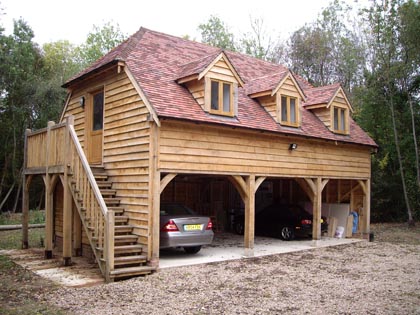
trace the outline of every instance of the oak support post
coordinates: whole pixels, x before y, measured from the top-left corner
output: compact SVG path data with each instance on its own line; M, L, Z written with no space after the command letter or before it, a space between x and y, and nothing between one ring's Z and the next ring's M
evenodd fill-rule
M82 223L79 215L77 210L73 208L73 237L74 235L73 244L73 256L82 256Z
M148 251L149 265L156 268L159 266L159 251L160 243L159 239L160 235L160 204L161 182L161 176L158 163L159 163L159 128L155 122L151 121L150 126L150 154L149 159L150 163L149 170L149 204L150 206L149 211L150 215L149 218L150 222L149 227L149 242ZM168 179L172 176L168 177Z
M254 232L255 226L255 175L250 175L246 180L246 187L245 210L245 223L244 238L245 256L254 256L254 236L255 230Z
M365 219L365 233L369 234L370 232L370 216L371 208L370 210L371 202L371 182L369 178L367 181L366 179L366 190L364 198Z
M106 273L105 277L107 282L111 282L113 280L110 276L110 272L114 270L114 246L115 242L114 238L115 220L115 214L113 210L108 210L105 225L105 240L104 253L106 264Z
M29 223L29 184L32 176L25 176L25 170L27 167L27 147L28 135L31 131L30 129L26 129L25 133L24 146L24 162L23 166L22 185L23 188L22 193L22 249L29 249L29 243L28 239L29 239L28 233Z
M72 198L70 190L70 182L68 173L69 169L70 143L70 133L69 126L73 119L73 117L67 117L65 137L64 138L65 145L64 174L63 186L64 190L63 203L63 264L67 266L71 265L72 251Z
M318 177L315 181L315 187L313 205L313 213L312 230L313 240L320 240L321 238L321 218L322 196L322 181L320 177Z
M45 214L46 218L45 239L45 258L50 259L54 256L52 254L53 242L53 207L52 190L50 186L49 163L50 151L52 146L51 133L51 127L55 125L54 121L49 121L47 127L46 152L45 151L46 157L46 171L44 183L45 185Z
M369 237L370 229L370 214L371 192L371 183L370 179L368 179L364 181L360 180L358 181L360 185L362 188L364 194L363 201L363 210L361 214L359 214L359 218L361 221L362 228L361 232L365 234L364 237Z

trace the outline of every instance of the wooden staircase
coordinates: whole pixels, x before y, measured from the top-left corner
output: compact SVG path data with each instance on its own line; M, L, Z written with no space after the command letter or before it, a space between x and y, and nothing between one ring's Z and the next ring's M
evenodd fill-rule
M138 243L138 236L133 233L133 226L129 225L129 218L124 213L124 208L120 206L120 199L116 198L117 191L112 188L112 183L109 179L104 168L96 166L90 166L97 184L108 210L112 210L115 214L114 237L114 268L110 270L107 277L110 281L120 279L124 279L136 276L149 274L156 270L154 267L147 266L147 257L143 253L143 246ZM98 242L98 237L92 234L90 238L92 248L102 264L106 263L105 259L104 248L99 244L104 244L104 242ZM87 209L80 203L83 199L78 191L72 196L77 196L78 208L81 209L81 220L90 220L82 215ZM85 222L83 225L88 227L86 232L94 234L93 229L89 229L89 222Z

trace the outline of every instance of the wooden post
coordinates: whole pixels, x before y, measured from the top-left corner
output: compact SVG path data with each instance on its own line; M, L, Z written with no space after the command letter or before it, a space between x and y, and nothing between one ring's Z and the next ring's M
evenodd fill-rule
M28 235L29 219L29 184L31 179L30 175L28 178L25 174L25 171L27 167L27 154L28 156L27 147L28 135L31 131L30 129L26 129L25 133L24 146L24 159L22 179L23 190L22 191L22 249L28 249L29 247Z
M370 216L371 208L370 210L371 202L371 183L370 179L367 179L366 182L366 189L364 197L364 206L363 206L365 213L365 233L369 234L370 232Z
M82 223L79 215L77 210L73 207L72 212L73 210L73 256L81 256L82 254Z
M109 282L113 280L110 276L110 272L114 270L114 245L115 241L114 240L115 218L115 214L113 210L108 209L105 226L105 238L104 255L106 263L106 281Z
M160 243L159 239L160 235L160 182L159 159L158 155L159 153L159 129L156 123L152 121L150 124L150 144L149 167L149 204L150 206L149 211L151 212L149 216L149 229L148 256L150 265L157 268L159 265L159 251Z
M369 237L370 229L370 193L371 195L370 178L365 181L360 180L358 181L362 189L364 194L363 201L363 209L362 213L359 213L359 223L362 227L361 232L365 234L364 237Z
M63 264L67 266L71 265L72 249L72 199L70 189L69 176L68 176L70 152L70 133L69 126L73 120L73 116L69 116L71 117L67 117L66 125L66 129L64 137L64 146L65 150L64 165L63 188L64 193L63 200Z
M321 218L322 196L322 181L320 177L318 177L315 181L315 189L313 205L313 217L312 226L313 230L312 232L313 236L313 240L320 240L321 238Z
M53 201L52 196L53 192L50 186L49 163L50 150L52 145L51 140L51 128L55 123L49 120L47 129L46 150L46 173L44 181L45 187L45 213L46 217L45 240L45 258L49 259L52 258L53 236Z
M253 256L254 252L254 246L255 212L255 175L250 175L246 181L246 188L245 209L245 225L244 238L245 256Z

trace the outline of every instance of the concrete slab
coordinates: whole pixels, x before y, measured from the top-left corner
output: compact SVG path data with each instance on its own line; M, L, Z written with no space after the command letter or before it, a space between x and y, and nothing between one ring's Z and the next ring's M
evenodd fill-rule
M324 237L320 240L315 241L311 240L304 240L284 241L277 239L265 237L255 237L255 241L253 253L245 253L245 249L243 245L243 236L227 233L221 233L215 235L214 241L211 245L203 247L199 253L195 254L187 254L181 249L169 249L161 250L159 268L168 268L207 263L228 260L241 259L249 257L259 257L269 255L301 251L315 248L342 245L362 241L361 239L330 238Z

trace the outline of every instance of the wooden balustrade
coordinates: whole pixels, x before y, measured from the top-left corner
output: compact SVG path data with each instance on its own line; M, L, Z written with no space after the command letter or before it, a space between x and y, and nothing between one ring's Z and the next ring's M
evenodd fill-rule
M69 117L65 123L55 125L51 124L46 128L32 132L27 132L26 147L26 157L25 174L46 174L48 178L51 173L59 174L62 173L67 175L69 187L83 224L97 261L104 276L108 278L111 270L114 268L114 225L115 219L113 211L108 211L107 207L101 194L84 152L81 146L73 126L73 117Z

